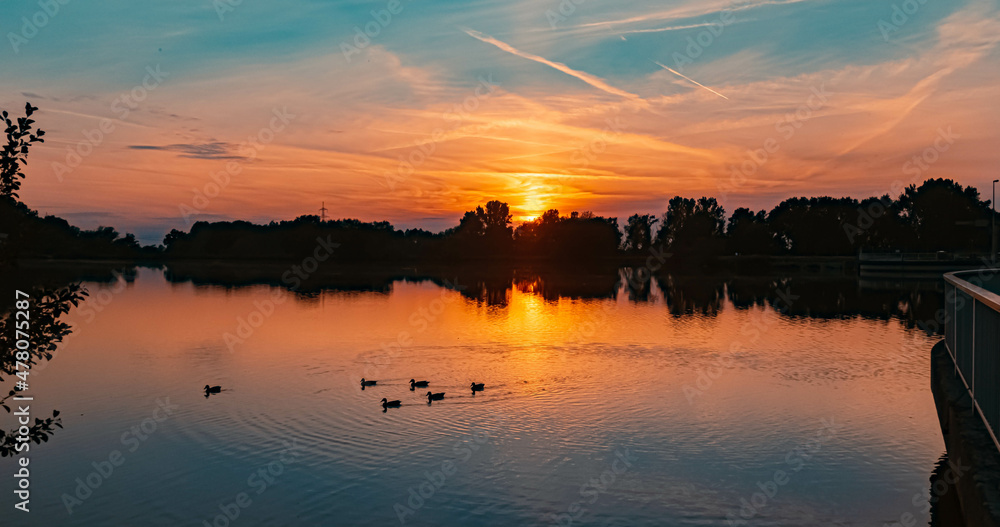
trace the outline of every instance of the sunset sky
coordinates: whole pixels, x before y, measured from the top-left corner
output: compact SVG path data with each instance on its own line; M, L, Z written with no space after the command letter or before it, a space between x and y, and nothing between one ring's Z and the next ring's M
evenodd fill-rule
M456 224L462 212L493 198L510 202L517 222L549 209L586 210L623 219L634 212L662 213L670 196L717 196L729 212L738 207L769 208L792 195L876 196L930 177L950 177L977 187L989 198L991 180L999 176L1000 10L996 1L892 0L602 1L598 0L468 1L443 0L309 1L207 0L144 3L104 0L97 2L69 1L50 17L36 2L4 2L0 8L0 107L20 113L26 100L41 108L36 118L48 141L33 151L21 197L29 206L86 228L109 224L156 244L170 228L188 229L193 220L245 219L264 222L317 212L324 200L331 216L390 221L399 226L439 230ZM227 184L215 195L212 177Z

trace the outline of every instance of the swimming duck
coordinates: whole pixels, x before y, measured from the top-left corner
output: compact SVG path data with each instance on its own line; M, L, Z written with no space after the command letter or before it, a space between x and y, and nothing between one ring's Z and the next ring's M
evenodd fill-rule
M428 399L428 401L436 400L440 400L444 398L445 394L446 393L433 393L429 391L428 391L426 395Z
M220 387L222 386L213 386L205 385L204 390L206 394L215 393L220 393L222 388Z
M410 379L410 384L411 390L415 388L416 387L426 387L429 385L429 381L423 380L425 381L415 381L414 379Z
M394 407L400 407L401 405L401 401L399 400L388 401L385 397L381 401L383 408Z
M371 380L367 380L363 377L361 380L361 386L373 386L377 384L377 381Z
M473 382L472 381L471 386L472 391L483 391L486 384L482 383L477 383Z

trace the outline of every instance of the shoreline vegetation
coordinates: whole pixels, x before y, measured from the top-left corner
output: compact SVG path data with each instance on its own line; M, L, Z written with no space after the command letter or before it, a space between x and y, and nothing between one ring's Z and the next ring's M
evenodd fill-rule
M418 229L400 230L385 222L364 222L354 219L324 221L314 214L261 225L243 221L196 222L188 232L173 229L159 245L142 246L133 234L121 234L110 226L84 231L55 216L43 216L8 195L0 198L0 264L15 265L20 260L120 261L157 263L187 261L220 262L290 262L321 252L334 264L424 265L502 263L520 265L556 263L580 266L639 265L653 257L666 268L732 269L742 266L760 270L808 262L850 265L860 252L924 252L985 253L989 246L990 201L980 200L977 190L946 179L929 179L919 186L911 185L897 198L790 198L769 211L739 208L728 217L714 198L672 198L663 216L633 215L621 226L616 218L599 217L587 212L564 215L553 209L534 220L513 226L509 205L496 200L465 214L457 226L439 233Z

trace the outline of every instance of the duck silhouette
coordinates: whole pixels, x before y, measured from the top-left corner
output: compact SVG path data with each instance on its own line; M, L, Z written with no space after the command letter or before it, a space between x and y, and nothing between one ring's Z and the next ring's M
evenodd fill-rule
M485 383L478 383L472 382L471 385L471 389L473 392L478 391L483 391L485 387Z
M413 390L417 387L422 387L420 388L426 387L429 385L429 381L424 380L422 381L416 381L412 378L410 381L410 389Z
M373 386L377 384L377 381L373 380L367 380L363 377L361 380L361 386L364 387L369 386Z
M396 407L400 407L401 405L401 401L399 400L388 401L385 397L381 401L381 403L383 408Z
M429 391L428 391L426 395L428 402L432 401L433 400L441 400L445 397L445 393L433 393Z
M213 386L205 385L204 390L207 394L209 393L213 394L216 393L220 393L222 389L221 386Z

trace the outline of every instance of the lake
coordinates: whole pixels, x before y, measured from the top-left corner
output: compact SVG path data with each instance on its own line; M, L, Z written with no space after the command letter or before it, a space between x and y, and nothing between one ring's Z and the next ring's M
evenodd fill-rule
M51 361L36 366L30 377L36 417L60 410L64 429L31 450L31 513L3 513L18 525L353 525L583 525L610 526L814 525L879 526L912 518L921 526L943 513L927 499L933 476L943 467L944 447L929 384L929 351L940 338L913 326L940 308L941 288L936 284L864 283L852 278L658 276L645 282L632 270L587 274L517 271L493 277L386 278L298 293L273 284L193 278L183 271L141 268L124 278L85 282L90 299L63 317L74 327ZM430 388L409 390L409 379L430 380ZM426 390L446 393L444 400L427 403ZM380 399L401 400L401 407L383 410ZM204 385L221 385L224 391L206 398ZM5 476L0 491L11 497L12 477ZM485 391L472 393L471 382L485 382ZM377 385L361 389L360 378L377 380ZM12 473L15 465L6 457L0 465Z

